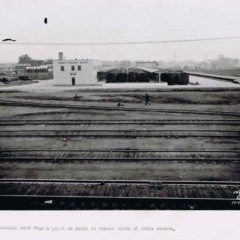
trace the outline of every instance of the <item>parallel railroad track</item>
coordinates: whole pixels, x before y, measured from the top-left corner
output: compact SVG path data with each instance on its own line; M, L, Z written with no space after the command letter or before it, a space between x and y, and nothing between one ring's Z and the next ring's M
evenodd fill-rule
M54 108L63 108L67 109L88 110L112 111L125 111L136 112L134 111L141 112L155 112L174 113L187 114L208 115L230 116L235 116L240 117L240 113L234 112L228 112L206 111L190 110L168 109L163 109L145 108L141 108L119 107L114 107L98 106L90 105L88 106L84 105L58 104L54 104L37 102L23 101L12 101L0 100L0 105L7 106L24 106L33 107Z
M0 160L23 160L30 161L35 159L44 160L98 160L124 160L164 160L168 161L177 160L190 161L194 160L198 161L205 160L224 160L240 160L240 150L204 150L186 151L182 150L176 151L159 150L119 149L101 149L103 150L95 149L80 149L78 150L74 149L70 150L54 149L44 149L40 150L34 149L0 149Z
M138 162L145 161L143 162L152 161L156 161L163 162L161 161L170 162L188 162L197 163L202 162L200 163L206 162L204 163L211 162L223 162L227 163L232 162L240 162L240 158L130 158L101 158L97 157L93 158L65 157L0 157L0 163L5 162L39 162L43 161L48 162L55 162L53 163L62 162L78 162L99 161L106 161L125 162L123 161L130 162Z
M159 161L198 162L223 161L222 162L236 161L240 161L240 150L227 150L223 151L219 150L191 151L175 151L153 150L130 150L110 149L106 150L88 149L77 150L75 149L71 150L53 149L47 150L25 149L0 149L0 161L18 161L22 162L41 161L59 162L84 161L151 161Z
M236 197L235 193L240 187L240 182L236 182L226 181L222 182L210 181L132 181L86 180L55 179L51 180L41 179L0 179L0 209L46 209L50 210L59 209L170 209L239 209L239 205L235 205Z
M179 119L175 120L171 119L163 120L112 120L80 120L76 119L68 120L47 120L43 119L35 120L18 120L7 119L3 120L0 120L0 126L23 125L208 125L212 124L217 125L240 125L240 120L229 119L223 120L187 120Z
M143 185L141 184L150 185L155 185L153 186L160 185L215 185L238 186L240 185L240 181L182 181L156 180L150 180L152 181L146 180L109 180L105 179L93 180L88 179L84 180L78 179L44 179L22 178L17 179L7 178L0 178L0 184L3 183L30 183L28 184L35 183L53 183L53 184L57 183L68 184L97 184L103 186L101 185L108 184L124 184Z
M223 153L227 152L240 153L240 150L215 150L211 149L207 150L165 150L145 149L76 149L68 149L64 150L60 149L40 149L42 150L36 149L16 149L12 148L6 149L7 148L1 149L0 147L0 152L95 152L99 153L100 152L112 152L110 153L117 152L125 153L135 152L139 152L160 153Z
M148 138L155 137L207 137L230 138L240 138L240 130L24 130L20 131L12 130L6 131L0 131L0 137L64 137L62 138L69 137L76 137L109 138L135 138L144 137Z

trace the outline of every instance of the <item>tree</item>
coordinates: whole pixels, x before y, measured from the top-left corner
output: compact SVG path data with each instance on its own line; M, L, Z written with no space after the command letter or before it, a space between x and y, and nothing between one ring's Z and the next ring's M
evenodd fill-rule
M22 55L19 57L19 63L23 63L28 62L32 60L33 59L26 54Z

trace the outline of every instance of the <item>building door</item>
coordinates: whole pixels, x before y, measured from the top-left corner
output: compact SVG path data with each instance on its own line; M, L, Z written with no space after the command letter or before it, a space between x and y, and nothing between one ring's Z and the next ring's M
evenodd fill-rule
M75 77L72 77L72 84L74 87L75 83Z

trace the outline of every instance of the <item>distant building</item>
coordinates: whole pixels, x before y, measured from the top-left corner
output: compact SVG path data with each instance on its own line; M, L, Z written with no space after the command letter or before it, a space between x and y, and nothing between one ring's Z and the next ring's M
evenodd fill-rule
M59 52L59 60L55 60L53 63L53 75L57 85L88 85L97 84L97 72L102 69L101 64L100 60L88 59L63 60L63 54Z
M15 64L0 64L0 75L5 76L12 76L14 74Z
M53 70L53 60L36 60L32 59L29 57L27 58L26 56L26 60L21 59L15 66L14 71L13 71L15 75L19 77L22 76L26 76L30 78L31 79L38 79L43 80L48 79L52 79L53 77L52 68Z
M158 68L159 65L158 62L154 61L137 61L136 63L136 67L139 68Z
M33 66L30 64L18 64L15 66L14 73L14 74L20 77L21 76L27 76L31 79L38 79L40 80L51 79L53 78L52 69L52 65L37 65Z
M18 76L22 76L27 74L26 68L29 67L31 67L31 64L29 63L19 63L21 64L16 64L15 66L14 73Z

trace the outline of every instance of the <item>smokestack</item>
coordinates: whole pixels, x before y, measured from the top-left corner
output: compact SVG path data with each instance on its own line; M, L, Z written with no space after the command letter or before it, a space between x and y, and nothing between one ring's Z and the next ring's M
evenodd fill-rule
M63 52L59 52L59 60L64 60Z

